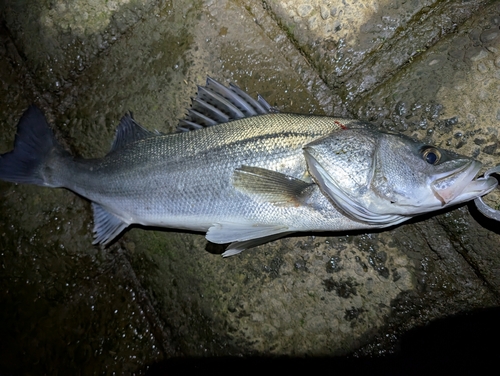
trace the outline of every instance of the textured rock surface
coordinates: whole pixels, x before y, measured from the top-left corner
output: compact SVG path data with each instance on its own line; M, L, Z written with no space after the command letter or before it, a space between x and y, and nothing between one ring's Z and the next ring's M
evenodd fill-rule
M0 183L0 371L16 373L145 373L149 365L181 357L261 356L374 356L397 353L407 332L438 319L499 306L500 290L499 226L482 218L470 205L417 219L390 230L368 233L297 235L261 246L228 259L207 252L203 235L133 228L107 250L91 246L92 213L89 203L67 191ZM148 128L171 132L189 104L190 98L208 74L225 83L232 81L253 94L259 93L283 111L351 116L375 122L381 129L401 132L479 159L488 167L499 164L498 133L500 113L500 6L478 1L380 1L367 3L359 1L145 1L27 1L13 3L0 0L0 154L11 149L19 116L32 101L45 110L60 141L74 153L89 158L106 154L122 113L133 109L136 119ZM493 194L487 198L493 206L500 200Z

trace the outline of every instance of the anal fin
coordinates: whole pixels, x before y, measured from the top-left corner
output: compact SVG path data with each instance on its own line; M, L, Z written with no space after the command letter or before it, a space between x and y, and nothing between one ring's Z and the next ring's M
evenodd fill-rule
M93 244L102 244L106 245L110 242L124 230L128 225L117 217L108 211L100 205L96 203L92 203L92 205L94 216L94 239Z
M288 226L281 225L259 224L244 220L236 222L220 222L215 224L209 228L206 235L206 239L213 243L222 244L231 243L226 251L222 254L225 257L237 254L244 250L267 242L278 238L290 233Z

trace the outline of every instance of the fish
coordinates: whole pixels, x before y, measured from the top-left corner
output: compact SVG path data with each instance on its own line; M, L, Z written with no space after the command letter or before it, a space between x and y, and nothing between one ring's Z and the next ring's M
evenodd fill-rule
M396 225L416 216L474 199L486 194L496 187L497 181L492 177L474 180L482 165L479 161L398 134L376 130L370 123L354 119L280 112L259 95L256 100L234 84L226 86L209 77L205 86L198 86L198 92L185 118L179 121L178 132L167 134L151 131L141 126L129 112L120 121L110 150L103 158L89 159L77 158L64 149L56 139L42 111L32 104L19 120L13 150L0 156L0 180L58 188L66 188L91 201L94 217L94 244L108 245L132 224L204 232L209 242L228 245L223 257L235 255L244 250L296 232L336 232L382 228Z

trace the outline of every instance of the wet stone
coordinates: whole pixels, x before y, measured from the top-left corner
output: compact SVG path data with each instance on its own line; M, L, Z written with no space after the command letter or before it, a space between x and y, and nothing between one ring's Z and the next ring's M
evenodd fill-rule
M385 251L382 251L378 252L376 257L379 262L384 263L387 261L387 253Z
M495 142L494 144L486 146L481 150L486 154L492 155L496 152L497 148L497 144Z
M368 267L367 267L366 263L363 262L359 256L355 256L355 260L358 265L360 266L364 273L365 271L365 274L368 270Z
M470 45L470 39L465 36L459 36L454 39L452 43L453 43L453 47L451 48L455 48L459 49L459 48L463 49Z
M326 20L327 19L329 18L330 14L330 12L327 6L323 5L321 5L320 8L320 12L322 19Z
M346 309L344 318L348 321L352 321L358 318L364 311L362 308L358 308L352 307L350 309Z
M283 264L283 259L279 258L281 257L277 257L272 259L270 265L264 267L264 270L269 273L269 275L273 278L275 278L279 276L280 269Z
M329 273L337 272L343 268L340 265L340 257L336 256L334 256L330 258L326 265L326 272Z
M477 68L480 73L487 73L488 71L488 69L485 64L481 63L479 64L478 64Z
M496 39L500 34L500 30L497 28L493 29L490 29L486 30L481 33L480 38L481 42L486 43L488 43Z
M478 42L480 41L480 37L482 30L478 28L474 28L469 32L469 36L470 40L474 42Z
M487 46L486 49L490 52L496 55L497 55L500 51L498 48L491 46Z
M448 52L448 56L453 59L458 60L463 59L465 52L465 50L463 49L453 48Z
M295 261L294 264L295 269L299 271L307 271L306 262L306 261L302 259L299 259Z
M483 59L488 56L488 53L484 48L480 47L475 47L468 49L465 54L465 58L470 59L470 60L475 62Z
M300 17L304 17L308 16L311 12L313 8L312 5L308 4L302 4L298 6L297 11L297 12Z
M478 138L475 138L473 142L477 145L483 145L486 141L486 140Z
M384 266L377 266L375 268L379 275L384 278L387 279L390 277L390 273L388 269Z
M397 269L393 269L395 270L392 270L393 280L393 282L396 282L401 279L401 275Z
M428 113L428 117L430 120L434 120L438 118L443 108L442 104L432 103L431 104L426 106L426 113Z
M308 20L308 24L309 30L315 30L318 26L318 17L314 16L313 16Z
M324 280L323 283L327 292L335 292L339 297L347 299L353 295L357 295L357 291L356 286L358 285L356 282L348 280L342 281L337 281L330 277L330 278Z
M458 118L456 117L451 117L453 118L445 119L444 121L444 125L447 127L449 127L457 124L458 122Z
M407 106L405 102L401 101L400 101L396 104L395 109L395 114L399 116L403 116L407 114Z

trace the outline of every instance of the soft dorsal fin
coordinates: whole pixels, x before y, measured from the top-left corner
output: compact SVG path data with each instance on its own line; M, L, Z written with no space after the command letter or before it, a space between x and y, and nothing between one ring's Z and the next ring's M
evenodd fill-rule
M146 129L134 120L131 111L124 116L122 118L116 130L115 138L111 147L110 152L120 149L129 144L137 141L155 136L159 134L158 132L152 132Z
M264 98L259 95L257 101L233 83L227 87L208 76L205 86L198 86L197 96L192 99L192 106L185 118L179 121L178 131L191 131L246 117L265 114L278 111L267 102Z
M238 190L244 193L255 197L262 201L271 203L278 206L300 206L306 196L310 193L310 188L315 184L306 182L300 179L270 170L257 167L242 166L234 171L232 184Z

